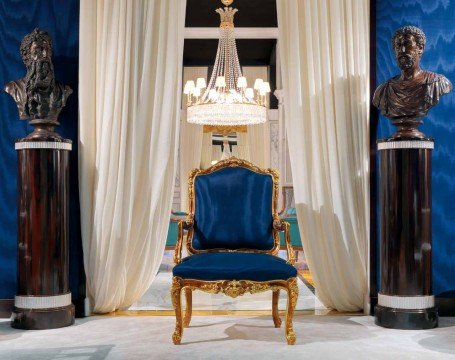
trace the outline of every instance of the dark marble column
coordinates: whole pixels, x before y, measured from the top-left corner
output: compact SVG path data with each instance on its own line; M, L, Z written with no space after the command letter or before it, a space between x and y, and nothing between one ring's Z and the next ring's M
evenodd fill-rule
M375 320L378 325L389 328L404 329L427 329L437 327L438 317L432 293L431 260L431 153L435 143L430 139L423 140L392 140L378 142L380 165L380 268L380 291L378 297L378 304L375 308Z
M26 138L15 142L18 156L18 285L11 327L23 329L47 329L63 327L74 323L74 306L71 302L71 294L69 290L68 237L69 175L69 153L72 141L61 138L57 141L38 141Z

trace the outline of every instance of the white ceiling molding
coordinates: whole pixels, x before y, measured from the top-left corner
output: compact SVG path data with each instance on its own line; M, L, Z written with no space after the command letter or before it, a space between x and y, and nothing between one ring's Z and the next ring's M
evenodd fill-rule
M264 27L260 28L256 27L244 27L242 28L234 28L234 34L236 39L278 39L278 28L274 27ZM185 27L185 39L219 39L219 27Z

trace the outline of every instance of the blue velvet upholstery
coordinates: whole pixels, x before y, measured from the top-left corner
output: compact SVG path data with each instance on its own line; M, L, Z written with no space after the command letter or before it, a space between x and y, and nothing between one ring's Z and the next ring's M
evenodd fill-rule
M195 176L195 203L194 234L192 244L194 249L201 250L218 248L231 249L246 249L271 250L274 245L272 230L273 221L272 212L273 179L270 175L259 174L243 167L227 167L209 174Z
M192 255L183 259L181 263L175 266L173 270L173 275L185 279L190 279L210 281L223 280L241 280L260 281L285 280L297 276L297 271L293 266L288 264L282 259L276 256L262 253L222 252L204 253Z

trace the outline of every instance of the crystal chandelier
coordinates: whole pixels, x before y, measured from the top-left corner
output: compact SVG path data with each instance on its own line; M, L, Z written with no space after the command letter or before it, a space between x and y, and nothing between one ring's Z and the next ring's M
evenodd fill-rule
M235 14L238 10L229 6L234 0L221 0L225 7L215 10L221 17L219 42L213 70L208 86L204 78L197 78L196 83L192 80L187 81L184 87L184 92L187 96L187 122L196 124L224 126L253 125L266 122L267 112L267 95L270 91L270 84L260 79L256 79L253 88L248 87L247 80L242 74L237 52L236 43L234 35L234 26L233 19Z

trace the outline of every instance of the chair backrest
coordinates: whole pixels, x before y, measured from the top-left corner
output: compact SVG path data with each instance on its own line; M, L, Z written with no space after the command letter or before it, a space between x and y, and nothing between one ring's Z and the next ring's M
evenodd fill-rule
M240 250L250 249L271 252L276 250L279 243L278 235L273 229L273 217L276 213L277 201L277 192L278 176L276 171L260 169L245 161L235 158L231 158L220 162L206 170L196 170L190 177L190 215L194 215L194 229L189 236L189 250L193 253L200 251L219 249Z

